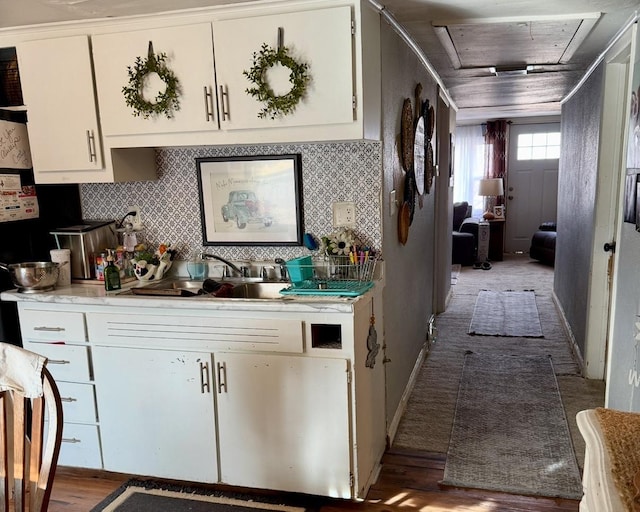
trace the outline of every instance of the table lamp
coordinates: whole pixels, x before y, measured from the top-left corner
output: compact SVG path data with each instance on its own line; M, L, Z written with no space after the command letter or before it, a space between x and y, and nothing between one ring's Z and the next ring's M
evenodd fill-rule
M503 182L502 178L484 178L479 181L478 195L486 197L493 197L502 196L504 192ZM485 201L487 210L483 215L484 220L490 220L496 218L490 207L490 201Z

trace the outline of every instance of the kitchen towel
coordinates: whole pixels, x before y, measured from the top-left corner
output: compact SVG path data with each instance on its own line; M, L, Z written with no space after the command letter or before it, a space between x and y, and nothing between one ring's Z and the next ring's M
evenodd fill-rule
M42 376L42 371L46 358L40 355L6 343L0 343L0 391L14 390L24 394L28 398L35 398L43 395Z

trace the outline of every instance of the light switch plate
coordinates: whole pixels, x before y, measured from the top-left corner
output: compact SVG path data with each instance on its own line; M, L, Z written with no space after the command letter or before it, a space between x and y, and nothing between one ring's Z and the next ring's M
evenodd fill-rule
M333 227L356 227L355 212L355 202L333 202Z
M389 208L390 216L394 216L396 214L397 208L397 204L396 191L395 189L391 191L390 190L389 201Z

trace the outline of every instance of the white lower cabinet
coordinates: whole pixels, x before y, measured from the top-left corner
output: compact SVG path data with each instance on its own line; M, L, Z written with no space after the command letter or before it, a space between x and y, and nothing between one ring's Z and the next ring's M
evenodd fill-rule
M210 354L205 353L94 346L93 350L95 375L98 382L97 395L105 469L118 472L212 483L218 481L213 386L210 372L212 359Z
M97 469L102 469L102 455L100 441L100 430L97 421L97 414L91 358L91 349L87 343L87 339L84 313L80 311L59 311L19 304L19 316L24 348L47 358L47 367L56 381L61 397L63 409L63 422L62 443L58 461L58 465Z
M194 307L156 307L142 299L138 308L128 303L111 305L72 303L31 303L19 296L20 323L25 347L48 358L47 365L59 386L64 408L64 425L60 464L136 475L302 493L348 499L363 498L375 478L385 446L384 375L381 352L372 355L369 337L374 318L381 319L381 289L377 288L345 309L334 311L326 304L282 303L276 312L223 302L219 308ZM382 321L378 320L375 327L383 333Z
M348 363L345 359L314 358L297 356L269 355L230 353L217 353L216 358L218 399L218 422L220 446L221 481L229 484L347 498L351 497L350 478L349 380Z

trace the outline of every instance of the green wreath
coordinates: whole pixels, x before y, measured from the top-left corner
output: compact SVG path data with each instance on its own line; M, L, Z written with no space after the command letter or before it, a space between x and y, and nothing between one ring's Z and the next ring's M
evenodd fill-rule
M180 109L179 100L180 86L177 77L165 64L167 57L165 53L154 55L152 46L150 42L148 56L145 60L137 56L134 66L128 66L129 84L122 88L126 104L133 109L133 116L141 116L145 119L155 115L163 114L170 120L173 116L174 112ZM146 100L143 95L144 82L147 75L154 72L162 79L166 86L165 91L160 93L151 101Z
M290 56L288 47L283 46L275 49L264 43L259 52L253 52L253 65L249 71L243 71L243 75L255 86L244 91L264 103L263 109L258 113L258 117L274 119L293 113L297 105L304 96L310 79L308 72L309 67L308 63L300 63ZM287 94L277 96L269 85L266 75L267 70L276 64L279 64L290 69L289 81L293 85Z

